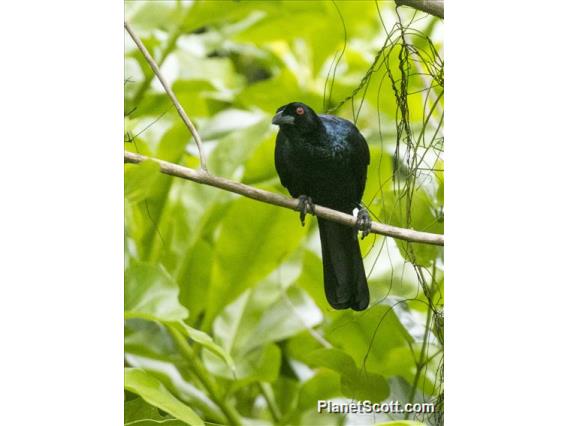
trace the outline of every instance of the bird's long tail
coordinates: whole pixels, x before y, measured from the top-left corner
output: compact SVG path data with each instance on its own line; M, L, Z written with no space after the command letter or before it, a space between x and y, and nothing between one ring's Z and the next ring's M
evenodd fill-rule
M357 311L365 310L369 303L369 292L363 263L356 232L353 228L333 222L318 218L319 229L322 251L324 282L326 297L331 306L336 309L343 309L350 308Z

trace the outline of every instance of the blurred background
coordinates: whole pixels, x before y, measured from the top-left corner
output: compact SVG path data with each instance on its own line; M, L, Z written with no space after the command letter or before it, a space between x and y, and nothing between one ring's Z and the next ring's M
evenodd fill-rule
M361 242L371 294L371 305L365 312L335 311L325 302L317 222L311 215L303 228L295 212L241 197L229 192L160 174L157 165L147 162L140 165L125 165L125 424L375 425L443 424L443 247L397 241L373 234ZM443 20L390 1L242 1L126 1L125 18L147 47L204 141L210 173L287 196L274 168L274 145L277 128L269 123L277 108L292 101L304 101L318 112L334 114L355 122L370 146L371 158L364 201L376 222L442 234L444 221L443 128L444 91ZM125 149L194 168L200 165L195 143L137 47L125 31ZM434 403L435 413L377 414L317 413L317 400Z

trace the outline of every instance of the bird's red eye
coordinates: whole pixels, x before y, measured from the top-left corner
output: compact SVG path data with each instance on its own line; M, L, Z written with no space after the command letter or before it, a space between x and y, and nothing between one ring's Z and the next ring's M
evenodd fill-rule
M304 112L304 108L300 106L296 108L296 114L299 115L303 115L305 111Z

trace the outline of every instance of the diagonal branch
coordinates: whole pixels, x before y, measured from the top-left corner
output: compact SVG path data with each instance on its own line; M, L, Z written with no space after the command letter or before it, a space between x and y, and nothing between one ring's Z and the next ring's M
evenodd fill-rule
M408 6L416 9L430 14L439 18L444 19L444 4L443 0L395 0L396 6Z
M248 197L255 200L298 211L298 200L256 188L234 181L225 178L212 175L204 170L197 170L181 166L170 162L125 151L123 162L137 164L147 160L154 161L159 164L162 173L218 188ZM376 222L372 222L371 232L411 242L416 242L440 246L444 246L444 236L442 235L401 228ZM328 208L315 205L315 215L319 217L352 227L356 226L356 220L353 216Z
M172 102L185 125L187 126L197 145L200 158L200 166L203 171L207 172L206 158L202 141L195 127L174 94L161 73L157 64L139 38L132 30L129 24L125 20L124 26L127 31L152 69L154 73L161 83Z

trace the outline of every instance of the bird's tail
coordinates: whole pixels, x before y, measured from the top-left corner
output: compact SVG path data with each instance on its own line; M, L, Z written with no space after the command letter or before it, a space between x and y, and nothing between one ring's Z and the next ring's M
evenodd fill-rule
M343 309L350 308L357 311L365 310L369 303L369 292L364 268L356 231L352 228L333 222L318 218L319 229L322 251L324 282L326 297L331 306L336 309Z

